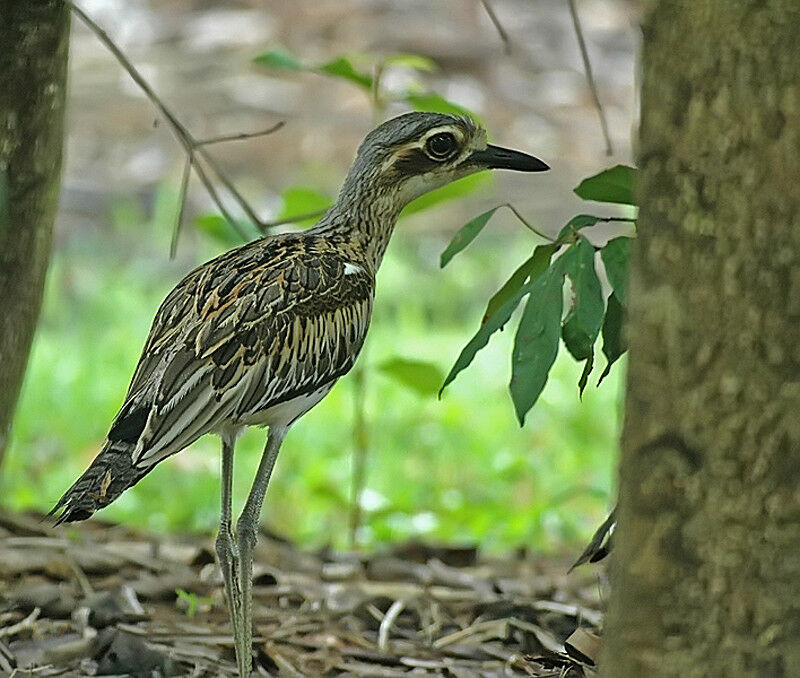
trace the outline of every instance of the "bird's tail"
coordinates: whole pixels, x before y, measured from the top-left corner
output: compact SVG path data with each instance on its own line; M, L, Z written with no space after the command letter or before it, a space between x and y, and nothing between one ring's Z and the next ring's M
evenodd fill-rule
M134 447L128 442L107 440L104 447L87 469L61 498L47 516L56 525L63 523L84 520L88 518L96 511L106 506L117 498L123 491L137 482L148 471L134 467L131 453Z

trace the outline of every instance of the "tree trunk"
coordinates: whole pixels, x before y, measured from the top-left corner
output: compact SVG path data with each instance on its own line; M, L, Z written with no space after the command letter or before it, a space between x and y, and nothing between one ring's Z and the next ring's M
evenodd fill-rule
M63 139L69 29L69 11L63 0L0 0L0 310L0 464L9 440L10 429L41 305L44 282L48 264L59 189Z
M608 678L678 677L727 678L800 676L800 4L795 0L742 0L730 2L664 0L646 3L644 31L639 235L631 266L628 390L622 445L619 517L602 675Z

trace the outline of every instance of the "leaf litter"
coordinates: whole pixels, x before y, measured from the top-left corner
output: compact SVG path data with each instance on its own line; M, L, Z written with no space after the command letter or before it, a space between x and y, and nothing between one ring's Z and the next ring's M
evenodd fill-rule
M602 587L597 570L567 574L568 560L521 553L500 557L485 556L471 546L447 547L413 542L379 553L341 553L325 549L309 552L265 532L258 543L254 580L254 674L286 677L448 678L593 677L603 615ZM232 676L236 674L232 637L211 537L150 534L96 520L65 529L52 529L34 515L0 512L0 675L45 676L114 675L153 676Z

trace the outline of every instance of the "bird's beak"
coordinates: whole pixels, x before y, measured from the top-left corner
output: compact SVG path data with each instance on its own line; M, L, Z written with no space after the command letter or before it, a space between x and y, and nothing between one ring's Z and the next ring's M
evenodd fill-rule
M488 145L485 149L473 152L467 159L467 163L488 169L507 169L528 172L538 172L550 169L548 165L536 157L517 151L492 145Z

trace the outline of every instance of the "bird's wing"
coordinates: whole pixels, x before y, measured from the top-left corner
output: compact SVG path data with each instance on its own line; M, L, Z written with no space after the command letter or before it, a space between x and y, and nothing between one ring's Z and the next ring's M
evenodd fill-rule
M257 243L229 252L190 273L167 297L157 313L125 401L108 434L108 440L136 443L132 453L135 465L146 469L227 421L241 421L273 405L316 390L332 382L351 368L363 343L372 307L373 275L366 267L354 266L346 257L322 241L289 238Z

